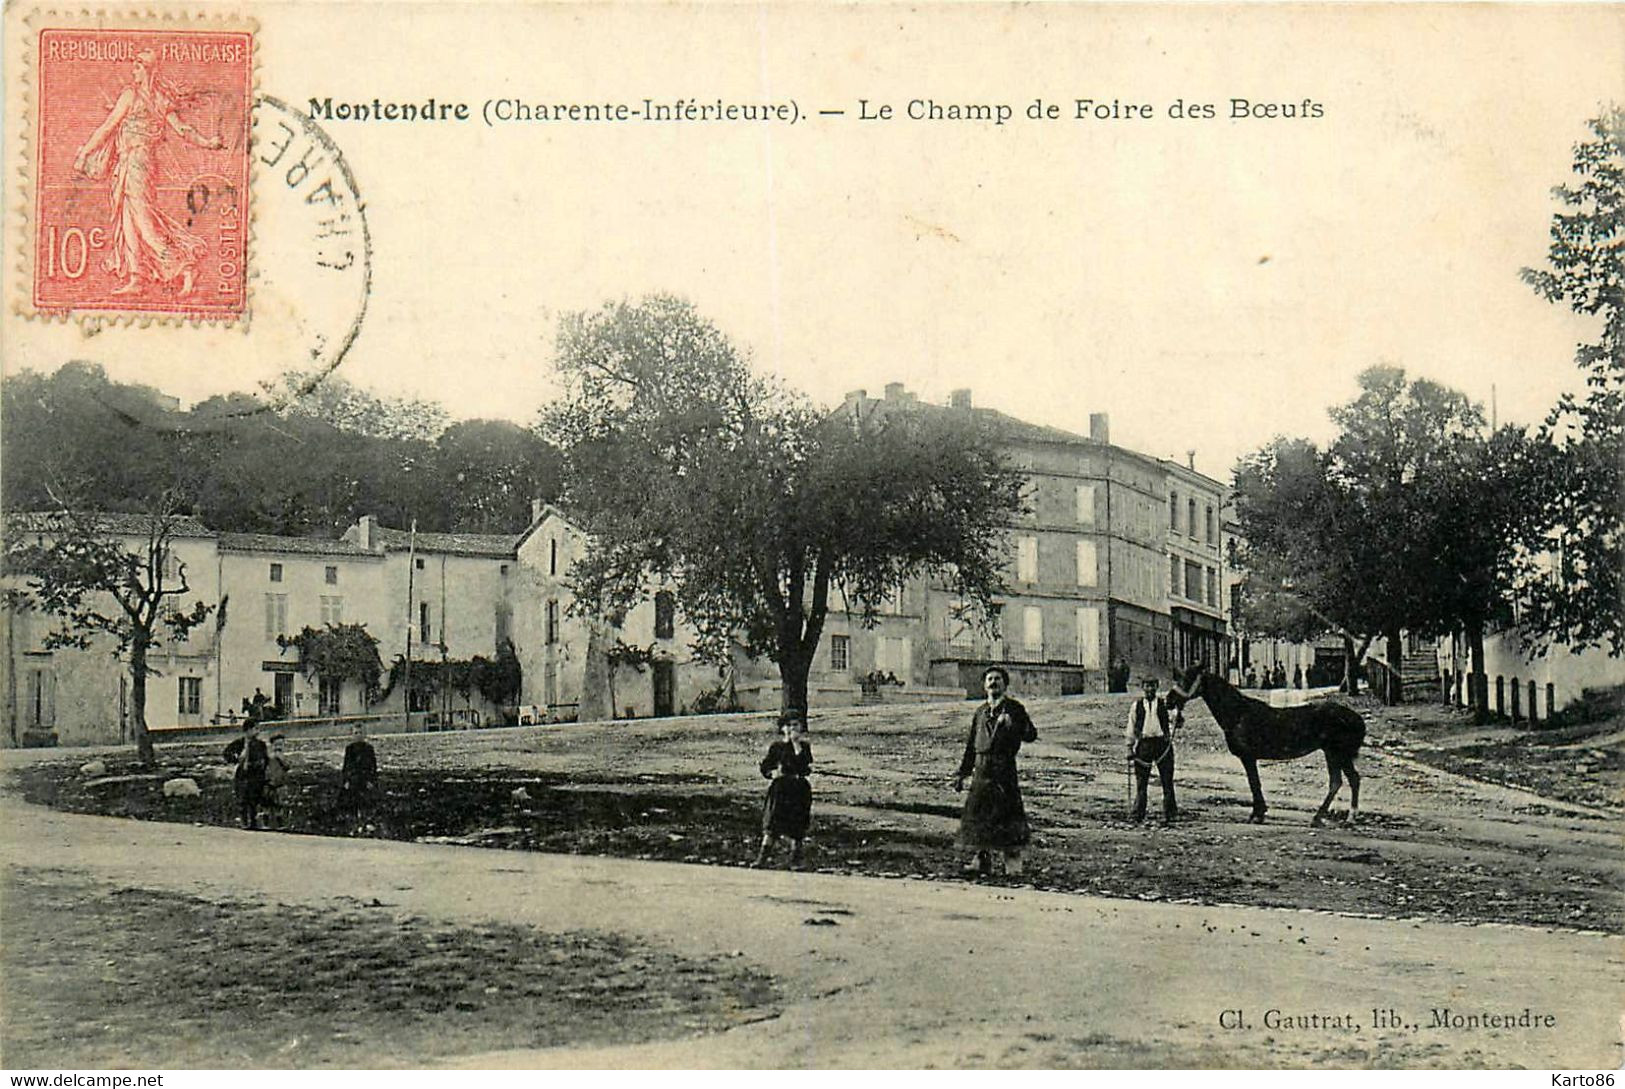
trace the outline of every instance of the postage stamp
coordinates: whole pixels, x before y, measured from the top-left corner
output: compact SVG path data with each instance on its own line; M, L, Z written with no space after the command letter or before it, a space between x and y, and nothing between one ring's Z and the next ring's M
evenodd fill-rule
M254 53L253 29L152 19L149 24L39 25L33 60L34 137L30 232L33 310L41 314L125 314L232 321L246 313Z

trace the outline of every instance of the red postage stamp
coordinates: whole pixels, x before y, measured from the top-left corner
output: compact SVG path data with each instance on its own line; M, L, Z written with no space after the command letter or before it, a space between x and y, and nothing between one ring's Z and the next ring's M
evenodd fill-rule
M33 306L42 313L121 313L231 320L242 316L246 308L250 181L249 138L253 89L253 34L250 30L181 28L170 24L147 28L41 27L37 40L32 242Z

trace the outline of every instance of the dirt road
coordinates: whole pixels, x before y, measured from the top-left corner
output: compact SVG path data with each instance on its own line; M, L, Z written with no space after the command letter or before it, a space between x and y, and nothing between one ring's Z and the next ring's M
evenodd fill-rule
M1505 925L1459 925L1414 918L1453 895L1456 918L1523 909L1606 919L1617 910L1620 820L1377 757L1367 761L1368 828L1311 833L1303 824L1323 782L1308 761L1265 773L1280 822L1259 828L1242 824L1235 770L1215 747L1193 740L1180 753L1190 821L1165 832L1124 824L1100 747L1112 713L1060 702L1040 710L1041 741L1028 751L1029 807L1045 819L1038 884L1057 883L1066 856L1126 852L1116 897L857 874L909 872L895 852L837 873L794 873L434 844L291 836L63 814L5 799L0 860L8 868L63 870L112 885L320 907L342 902L451 922L504 921L551 932L591 930L635 936L687 958L755 964L773 976L782 997L769 1016L721 1032L628 1045L444 1054L436 1061L476 1066L1063 1067L1071 1066L1612 1067L1619 1063L1625 973L1617 935ZM954 707L940 717L861 715L826 724L818 741L821 828L850 821L860 834L825 840L822 863L843 866L840 848L873 839L912 845L915 830L939 841L951 818L937 809L943 731L963 710ZM535 780L538 767L578 780L612 765L621 745L646 777L725 769L700 795L732 791L739 750L759 740L743 726L646 723L607 732L512 732L444 740L445 762ZM1229 865L1227 892L1297 897L1311 907L1384 914L1372 919L1312 910L1168 902ZM387 765L400 766L408 739L381 739ZM636 796L645 813L672 790L657 783ZM1081 873L1118 876L1108 864ZM941 851L926 876L941 878Z

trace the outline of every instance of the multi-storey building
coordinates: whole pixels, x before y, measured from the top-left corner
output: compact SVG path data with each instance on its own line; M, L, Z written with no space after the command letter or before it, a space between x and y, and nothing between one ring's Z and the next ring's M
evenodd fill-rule
M955 391L946 407L924 404L895 382L876 400L860 390L848 395L842 411L858 416L887 411L959 412L994 431L1010 461L1027 475L1026 512L1011 516L1004 592L995 601L994 634L986 633L944 586L927 584L905 592L922 597L921 627L927 650L914 675L931 683L977 692L981 670L994 661L1019 674L1023 691L1061 694L1104 689L1136 673L1161 672L1204 657L1222 662L1225 611L1219 589L1224 485L1192 470L1111 444L1107 415L1091 415L1088 436L1032 424L973 404L970 390ZM1170 530L1175 501L1179 519Z
M1177 671L1199 662L1222 671L1228 660L1224 560L1221 547L1226 490L1222 484L1194 470L1194 452L1186 466L1165 460L1167 497L1167 596L1171 630L1170 661Z

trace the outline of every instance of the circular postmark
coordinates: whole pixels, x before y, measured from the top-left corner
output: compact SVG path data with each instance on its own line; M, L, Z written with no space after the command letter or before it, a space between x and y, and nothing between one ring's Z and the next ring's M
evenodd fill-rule
M372 247L365 206L348 163L330 136L305 114L274 97L261 94L254 104L251 161L254 172L252 238L245 240L250 266L250 314L256 354L277 372L297 371L305 376L307 386L321 381L341 364L362 330L371 293ZM204 205L216 198L204 183L187 201Z

